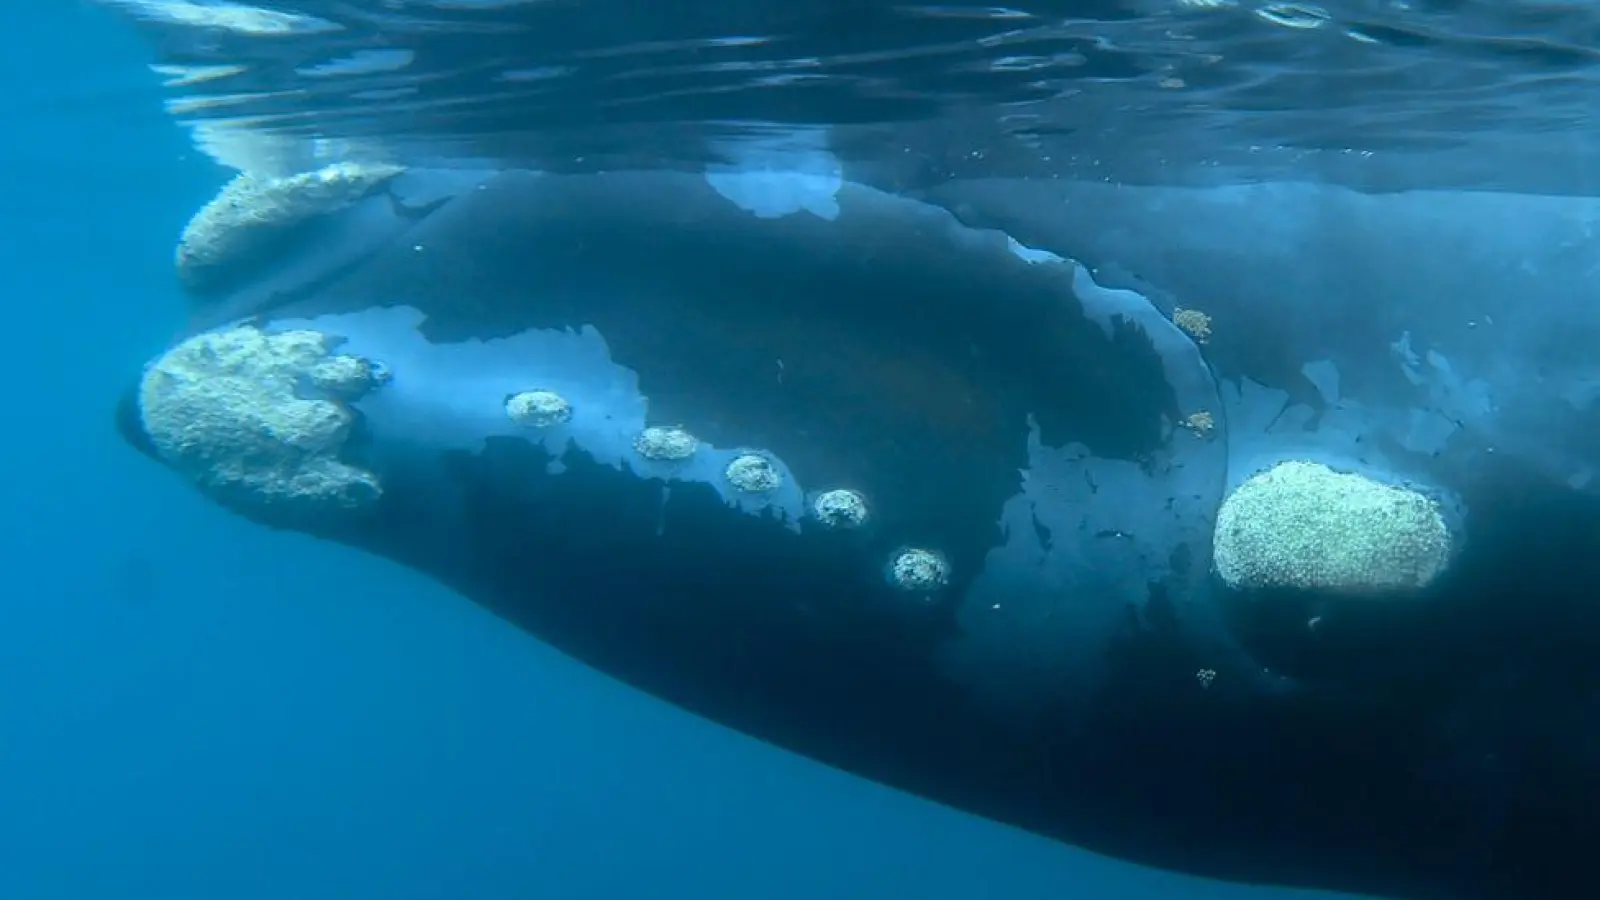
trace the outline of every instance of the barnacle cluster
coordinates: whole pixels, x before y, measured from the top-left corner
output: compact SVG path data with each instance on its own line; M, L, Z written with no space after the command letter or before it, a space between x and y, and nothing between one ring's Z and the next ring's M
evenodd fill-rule
M1214 556L1217 572L1225 583L1239 589L1290 588L1354 595L1381 595L1425 589L1446 569L1451 557L1453 535L1436 502L1424 494L1308 461L1285 461L1244 481L1223 503L1214 526Z
M336 340L322 333L303 329L270 334L253 327L239 327L197 335L175 346L147 368L139 386L138 403L141 426L160 458L218 500L239 510L275 517L330 510L356 510L375 503L383 493L377 475L342 459L357 419L349 404L382 384L388 375L373 361L336 352Z
M261 254L271 250L284 235L303 222L344 209L403 171L400 167L341 162L314 171L283 177L241 173L226 184L217 195L194 215L183 230L175 252L175 263L180 282L190 290L205 290L224 277L233 267L250 263Z

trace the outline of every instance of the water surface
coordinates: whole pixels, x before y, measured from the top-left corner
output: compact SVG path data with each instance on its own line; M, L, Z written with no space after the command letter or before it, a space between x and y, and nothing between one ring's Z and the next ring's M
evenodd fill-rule
M725 138L825 125L830 146L849 162L885 170L901 185L977 176L1092 177L1118 181L1221 183L1246 178L1311 177L1375 190L1448 187L1586 193L1592 180L1582 162L1600 135L1593 117L1600 7L1593 3L1463 0L1333 0L1322 4L1210 0L1034 0L997 6L859 0L660 2L639 0L307 0L239 5L166 0L100 0L134 13L153 36L172 85L172 110L186 120L243 123L297 137L382 139L386 147L417 162L485 158L576 170L698 163L717 156Z

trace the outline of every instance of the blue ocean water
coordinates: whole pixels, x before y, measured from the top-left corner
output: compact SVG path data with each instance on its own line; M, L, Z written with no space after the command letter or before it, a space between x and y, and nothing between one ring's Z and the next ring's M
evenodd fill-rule
M14 17L0 68L0 158L6 178L0 285L8 305L5 501L0 508L7 585L0 647L0 896L9 900L278 900L499 900L503 898L1061 898L1278 898L1292 893L1201 882L1094 857L836 773L681 713L570 662L443 588L389 563L250 524L215 507L117 442L108 424L114 386L181 328L183 308L168 270L173 234L225 176L165 119L147 48L102 10L59 1Z

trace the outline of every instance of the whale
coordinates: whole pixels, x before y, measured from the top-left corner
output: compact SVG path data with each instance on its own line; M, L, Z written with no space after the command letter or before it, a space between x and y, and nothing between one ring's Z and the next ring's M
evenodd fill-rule
M1367 306L1296 317L1303 294L1265 308L1271 266L1289 267L1239 230L1250 204L1122 194L1085 184L1073 228L1041 219L1023 185L974 184L945 195L900 194L831 172L438 170L339 165L280 179L242 176L187 228L176 260L191 303L189 326L122 386L115 421L121 438L188 487L240 516L386 558L438 582L589 667L694 714L865 779L1098 853L1204 877L1422 900L1561 900L1590 895L1587 850L1600 839L1599 499L1583 475L1584 402L1534 417L1515 399L1586 383L1572 368L1538 381L1529 343L1464 354L1431 343L1441 331L1388 297L1381 330L1363 332ZM1490 270L1534 249L1488 243L1468 261ZM1407 235L1404 216L1372 216L1349 227Z

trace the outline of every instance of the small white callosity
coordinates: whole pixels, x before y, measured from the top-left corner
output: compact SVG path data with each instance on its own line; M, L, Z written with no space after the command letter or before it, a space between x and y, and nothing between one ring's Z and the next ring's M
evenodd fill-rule
M738 490L749 493L764 493L775 489L782 483L782 476L771 459L761 454L753 453L744 453L734 458L725 468L725 477Z
M653 426L645 429L637 438L634 445L637 452L648 459L660 461L673 461L687 459L695 453L699 445L698 439L684 429L673 426Z
M515 424L537 428L544 428L566 423L572 418L572 405L559 394L544 390L531 390L518 393L508 398L505 405L506 414Z
M812 511L816 518L827 526L838 528L852 528L861 526L868 519L868 508L864 497L857 491L846 489L837 489L824 492L816 496L812 503Z
M947 585L950 574L950 566L943 556L933 551L913 548L901 551L895 556L890 565L890 575L895 585L904 590L921 592L934 590Z

